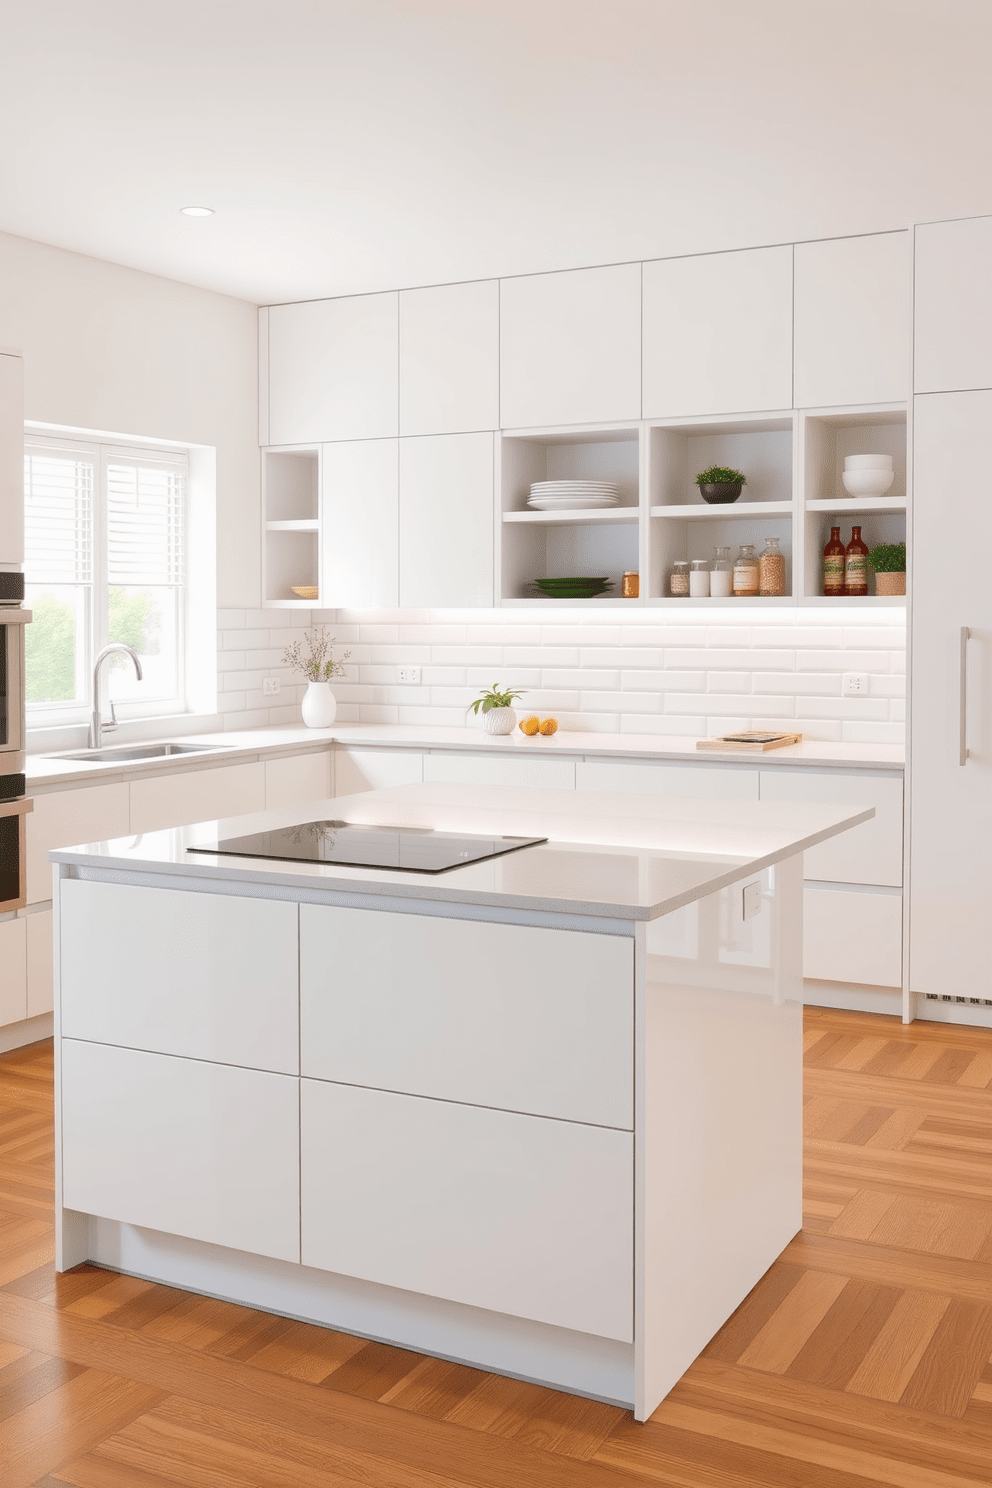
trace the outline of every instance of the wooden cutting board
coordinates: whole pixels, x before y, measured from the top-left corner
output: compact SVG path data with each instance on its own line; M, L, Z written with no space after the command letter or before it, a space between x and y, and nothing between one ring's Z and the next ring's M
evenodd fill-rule
M767 730L746 731L710 739L697 740L696 746L697 750L764 752L801 742L803 735L799 733L779 733Z

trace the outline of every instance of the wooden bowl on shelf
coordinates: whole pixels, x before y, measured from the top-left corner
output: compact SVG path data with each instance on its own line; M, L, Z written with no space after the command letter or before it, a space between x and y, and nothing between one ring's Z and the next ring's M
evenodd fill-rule
M314 585L304 585L302 586L291 586L291 592L300 599L307 600L316 600L318 597L318 586Z

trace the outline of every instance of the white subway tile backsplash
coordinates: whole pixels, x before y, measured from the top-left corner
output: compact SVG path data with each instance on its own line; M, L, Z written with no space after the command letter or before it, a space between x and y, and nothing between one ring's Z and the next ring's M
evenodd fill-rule
M561 728L693 736L787 720L808 736L829 740L900 742L904 736L905 632L890 610L861 612L853 623L850 608L810 618L782 610L764 612L759 623L741 625L739 614L711 610L702 624L659 622L657 612L625 613L622 623L602 623L589 609L536 622L533 611L429 611L325 612L226 610L219 613L218 705L227 729L297 721L305 683L282 663L284 649L311 624L323 623L336 640L335 654L352 649L345 677L334 682L340 721L464 725L466 704L494 682L526 692L518 707L558 716ZM841 697L841 675L848 670L869 673L868 697ZM403 663L421 666L420 685L399 684L397 668ZM278 676L281 691L274 701L260 694L263 679Z

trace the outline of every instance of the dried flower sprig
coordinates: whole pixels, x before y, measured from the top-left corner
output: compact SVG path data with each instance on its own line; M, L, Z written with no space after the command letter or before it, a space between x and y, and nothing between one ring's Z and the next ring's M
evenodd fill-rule
M311 682L322 682L345 673L345 665L352 652L347 649L339 660L334 659L332 649L335 643L335 637L328 638L325 627L305 631L303 641L297 640L284 650L283 663L303 675Z

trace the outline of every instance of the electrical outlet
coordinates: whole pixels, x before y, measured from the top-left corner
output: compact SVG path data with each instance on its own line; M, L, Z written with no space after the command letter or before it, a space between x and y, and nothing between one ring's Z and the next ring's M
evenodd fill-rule
M861 673L849 673L842 676L842 692L844 696L855 697L868 696L868 675Z
M412 684L419 685L421 680L421 667L410 665L408 666L400 666L398 670L399 682L405 684Z
M745 921L758 916L761 912L762 904L761 882L757 880L744 885L742 896L742 916Z
M270 697L278 696L280 692L280 679L273 677L263 678L262 690L263 696Z

